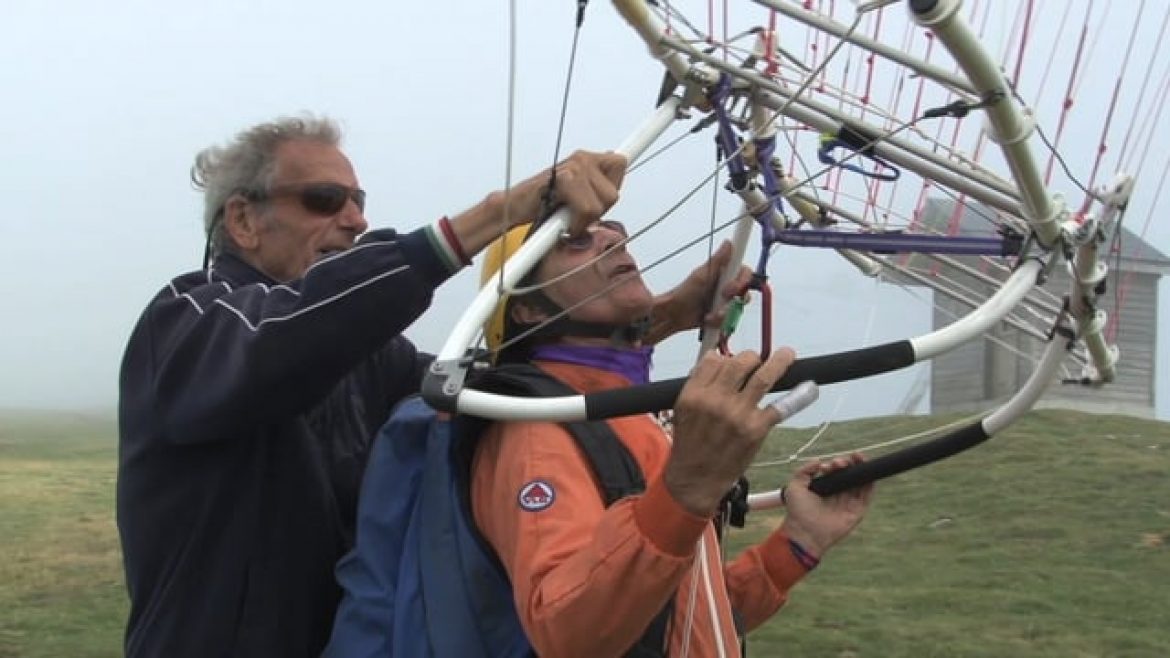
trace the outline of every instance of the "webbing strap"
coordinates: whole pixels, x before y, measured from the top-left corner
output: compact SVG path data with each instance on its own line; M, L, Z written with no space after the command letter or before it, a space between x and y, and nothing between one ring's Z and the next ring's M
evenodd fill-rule
M584 453L601 485L604 503L607 508L622 498L642 493L646 487L643 473L631 454L606 421L579 421L562 423ZM478 389L497 393L538 397L555 397L579 394L578 392L533 365L521 363L514 363L499 366L477 377L473 384ZM652 620L644 634L625 656L628 658L658 658L665 657L670 623L673 616L675 595L672 593L663 609ZM463 441L460 460L467 468L463 482L470 484L470 466L474 451L475 441ZM470 487L466 486L467 494L464 498L470 518ZM491 552L490 546L483 540L484 549Z

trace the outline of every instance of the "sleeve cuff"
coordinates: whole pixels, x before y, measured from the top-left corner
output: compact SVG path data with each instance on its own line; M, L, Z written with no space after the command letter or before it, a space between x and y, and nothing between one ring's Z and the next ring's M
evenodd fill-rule
M789 590L808 573L809 569L800 562L790 547L789 538L785 533L778 530L769 535L761 548L760 555L766 572L769 578L780 591L785 592Z
M399 237L403 244L403 254L412 267L418 269L427 280L437 284L442 282L463 268L455 252L444 236L438 221Z
M667 554L677 557L689 557L694 553L695 545L711 520L691 514L673 498L660 476L650 483L644 494L635 501L634 515L636 524L644 536L660 550Z

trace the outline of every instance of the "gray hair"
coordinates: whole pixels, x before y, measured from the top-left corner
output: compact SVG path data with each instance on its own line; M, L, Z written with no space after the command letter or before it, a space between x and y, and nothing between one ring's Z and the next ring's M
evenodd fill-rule
M203 228L209 239L212 254L218 254L230 239L221 219L227 200L235 193L264 190L275 168L275 154L278 146L290 141L305 140L322 142L336 147L340 145L341 131L336 122L329 118L306 115L298 117L285 117L253 126L241 132L227 145L206 148L197 154L191 170L192 185L204 192Z

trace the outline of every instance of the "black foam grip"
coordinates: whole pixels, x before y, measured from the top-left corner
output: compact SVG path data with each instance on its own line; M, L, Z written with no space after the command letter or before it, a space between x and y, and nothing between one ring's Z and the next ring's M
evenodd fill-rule
M980 421L957 430L945 436L867 461L844 468L815 479L810 483L810 490L822 496L832 495L947 458L981 443L990 438Z
M821 385L858 379L907 367L916 361L910 341L904 340L866 348L796 360L773 388L774 391L787 390L804 381L812 380ZM645 413L653 413L673 407L687 378L677 378L643 385L585 394L587 419L596 420Z

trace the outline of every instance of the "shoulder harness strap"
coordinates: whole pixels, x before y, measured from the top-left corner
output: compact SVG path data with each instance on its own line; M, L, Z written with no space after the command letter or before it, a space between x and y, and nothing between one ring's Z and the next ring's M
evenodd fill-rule
M625 497L642 493L646 487L644 476L633 456L607 423L603 421L578 421L562 423L585 454L601 485L604 504L608 507ZM492 369L475 378L475 386L480 389L507 394L543 397L577 395L578 392L534 366L526 363L510 363ZM675 597L673 596L651 622L645 633L626 655L627 658L657 658L665 656ZM470 519L470 473L475 441L463 441L456 455L464 484L462 501ZM489 544L481 538L481 543L486 552L495 555ZM479 436L478 432L462 436Z

